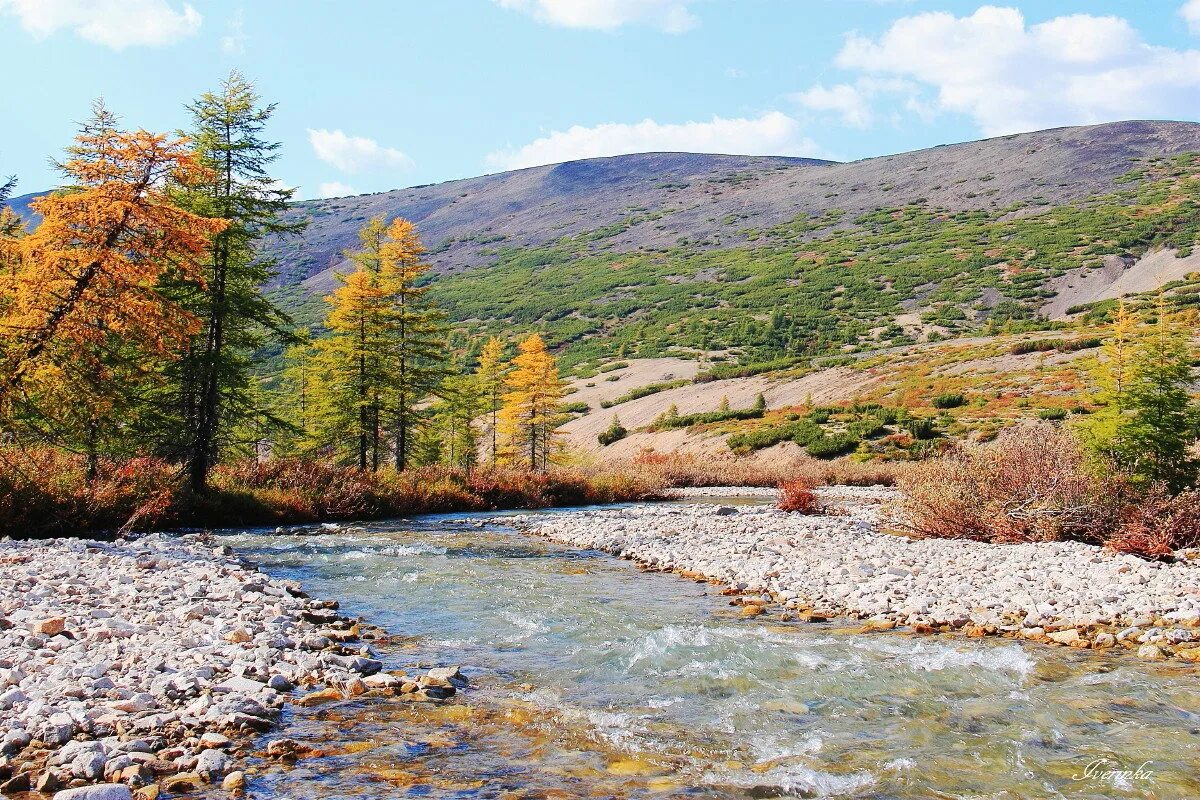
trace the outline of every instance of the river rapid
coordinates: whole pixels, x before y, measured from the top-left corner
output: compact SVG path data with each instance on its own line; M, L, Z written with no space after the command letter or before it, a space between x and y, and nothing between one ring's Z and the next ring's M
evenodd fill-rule
M868 798L1180 798L1200 796L1200 688L1191 665L1143 664L1125 655L994 640L895 632L864 634L846 620L817 624L741 617L716 586L640 570L629 562L520 535L491 514L374 523L321 533L319 528L225 533L221 539L272 576L298 580L315 596L340 599L342 608L398 635L378 651L390 670L458 663L473 685L453 701L439 704L361 697L309 709L294 708L279 733L318 748L317 755L289 767L252 761L251 796L285 798L863 797Z

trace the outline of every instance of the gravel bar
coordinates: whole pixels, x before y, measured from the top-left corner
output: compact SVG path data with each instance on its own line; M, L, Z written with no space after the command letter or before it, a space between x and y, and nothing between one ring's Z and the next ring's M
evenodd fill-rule
M909 538L880 529L897 492L882 487L830 487L818 491L834 513L808 516L783 512L769 506L649 505L566 514L528 515L508 520L523 530L570 546L598 550L636 561L647 567L720 583L736 592L749 617L779 606L787 617L816 620L845 615L865 621L864 631L911 626L922 632L959 631L972 635L1005 635L1083 648L1128 648L1144 659L1178 658L1200 662L1200 564L1194 561L1154 562L1073 542L1002 545L955 540Z
M0 792L11 794L32 790L54 794L55 800L126 800L221 786L227 796L242 794L247 780L237 761L251 751L253 737L272 728L286 702L307 706L371 692L404 695L415 700L443 700L465 682L456 668L439 668L417 678L384 672L369 643L387 637L381 630L338 614L336 602L310 599L297 584L272 579L242 562L210 535L153 535L131 541L108 542L87 540L0 541ZM298 744L279 738L267 746L267 757L296 758Z

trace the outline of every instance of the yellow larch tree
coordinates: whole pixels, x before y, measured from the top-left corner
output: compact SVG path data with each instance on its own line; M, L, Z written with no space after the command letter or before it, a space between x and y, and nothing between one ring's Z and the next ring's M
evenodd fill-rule
M502 406L505 391L508 366L504 358L504 342L496 337L490 337L483 347L475 374L476 385L482 397L482 406L487 418L488 434L487 442L489 459L492 466L496 466L499 453L499 412Z
M550 461L558 425L562 417L560 408L565 389L554 358L548 351L541 336L534 333L520 343L517 356L513 359L511 371L506 380L508 390L504 395L499 421L506 448L506 459L512 463L527 466L532 470L545 470Z
M380 278L391 308L389 362L391 381L388 406L388 422L393 442L394 465L397 470L404 470L412 464L416 429L427 421L422 412L422 405L440 391L447 372L448 348L443 313L426 300L429 284L422 280L431 268L422 258L425 250L412 223L402 218L395 218L386 228L379 250Z
M123 439L115 425L131 426L139 390L161 375L162 365L179 356L199 322L162 289L163 277L173 275L203 282L199 266L213 238L227 223L182 210L173 199L174 189L208 178L209 172L199 164L187 140L142 131L124 132L102 103L97 103L60 166L68 187L40 198L30 205L42 220L33 232L6 246L9 267L0 330L0 417L9 427L17 421L61 442L71 439L89 455L89 473L94 473L100 434L118 443Z
M347 255L357 267L352 273L337 276L342 284L324 300L331 305L325 322L331 334L318 342L316 349L317 368L325 379L311 388L321 439L337 453L350 454L348 460L364 469L378 469L381 456L382 415L386 405L391 379L388 366L393 318L392 305L380 273L380 250L385 232L382 218L372 219L360 232L361 249Z

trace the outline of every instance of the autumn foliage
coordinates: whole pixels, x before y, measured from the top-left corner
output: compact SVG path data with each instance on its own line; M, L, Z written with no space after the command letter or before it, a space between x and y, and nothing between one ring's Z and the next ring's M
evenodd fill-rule
M0 448L0 535L31 537L74 535L87 531L149 530L167 527L300 524L322 521L374 519L425 513L544 507L643 500L658 497L658 487L627 475L561 470L546 472L499 468L460 469L433 465L399 472L387 467L376 472L305 459L245 460L216 466L209 492L192 493L180 467L161 459L143 457L121 462L101 462L97 477L88 481L86 459L50 447L19 452Z
M544 340L535 334L523 339L506 380L507 391L503 396L503 403L499 416L500 430L506 444L506 463L521 465L533 470L545 470L550 462L556 447L555 434L560 421L559 407L565 392L554 358L547 350Z
M1099 469L1070 432L1044 422L1013 428L986 444L964 445L941 458L929 460L907 471L900 481L907 528L919 535L937 538L957 538L996 543L1039 542L1069 540L1085 542L1150 558L1165 558L1178 549L1200 546L1200 492L1192 490L1173 495L1160 485L1144 491L1122 475Z
M172 202L167 188L201 180L206 174L184 140L141 131L121 132L101 106L92 122L83 128L62 167L72 188L36 199L31 206L43 219L31 234L17 240L18 254L14 278L5 285L8 296L2 328L4 368L0 398L6 398L25 384L66 380L72 372L105 370L104 355L112 338L157 357L172 357L198 326L198 321L157 289L159 279L168 271L199 280L199 264L212 238L226 223L184 211Z
M780 483L780 497L776 505L780 510L804 514L816 514L821 512L823 508L815 492L816 484L810 480L803 477Z

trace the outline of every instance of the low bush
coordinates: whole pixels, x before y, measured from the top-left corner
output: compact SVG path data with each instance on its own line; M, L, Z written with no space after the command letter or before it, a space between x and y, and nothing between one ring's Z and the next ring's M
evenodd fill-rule
M940 458L931 459L900 474L906 525L920 535L941 538L959 538L998 543L1073 540L1096 544L1117 551L1155 559L1170 558L1174 551L1200 546L1200 490L1190 489L1173 496L1159 484L1142 491L1124 476L1107 471L1100 473L1071 432L1041 421L1010 428L986 444L962 445Z
M799 363L799 359L792 357L782 357L774 360L741 364L719 364L712 366L706 371L698 373L692 380L696 383L705 383L724 379L749 377L768 372L780 371L795 366Z
M933 438L936 434L936 424L934 420L929 418L913 418L908 421L905 426L914 439L921 440L928 440Z
M607 446L616 442L624 438L628 433L627 429L621 424L617 416L614 415L609 427L597 436L598 442L603 446Z
M667 430L692 427L696 425L762 418L765 413L765 408L757 404L753 407L741 409L731 409L725 408L710 412L702 412L689 414L665 413L656 418L650 426L651 430Z
M932 398L931 403L934 408L941 409L952 409L962 406L965 402L965 396L961 393L944 393L936 395Z
M1135 503L1129 505L1126 509L1119 528L1106 540L1106 545L1115 551L1129 553L1149 558L1168 558L1178 549L1200 547L1200 490L1191 489L1173 497L1160 489L1154 489Z
M1102 346L1102 340L1098 337L1082 337L1074 339L1059 339L1025 340L1014 343L1010 348L1010 352L1015 355L1020 355L1035 352L1046 352L1050 351L1067 352L1075 352L1080 350L1096 348Z
M1072 435L1054 426L1042 423L1012 427L988 444L964 444L942 458L925 462L920 469L910 472L900 484L905 496L904 507L910 526L921 535L943 538L959 538L996 542L1045 541L1067 539L1100 542L1112 519L1105 485L1091 473L1086 455Z
M808 442L805 449L808 454L816 458L831 458L851 452L858 446L860 439L851 433L847 432L840 432L831 434L824 434Z
M810 420L802 419L778 425L768 425L748 432L731 434L727 440L727 446L735 453L744 454L769 447L787 441L792 441L801 446L805 446L811 441L823 435L821 428Z
M780 483L780 497L776 505L780 510L804 514L818 514L823 511L823 507L814 491L816 485L810 479L801 477Z
M605 409L660 392L690 384L692 382L681 379L672 381L654 383L632 389L614 399L600 402L600 406Z
M1010 348L1010 353L1014 355L1022 355L1035 352L1046 352L1055 350L1058 343L1056 340L1025 340L1014 343Z
M211 490L199 496L187 490L181 468L162 460L141 458L118 464L102 462L96 479L89 485L83 458L49 449L27 452L0 449L0 535L33 538L177 527L212 527L289 524L333 520L357 520L440 512L542 507L631 501L655 498L663 484L644 474L556 469L546 473L504 468L461 469L433 466L398 472L388 469L373 473L317 461L278 459L219 465L211 475Z

